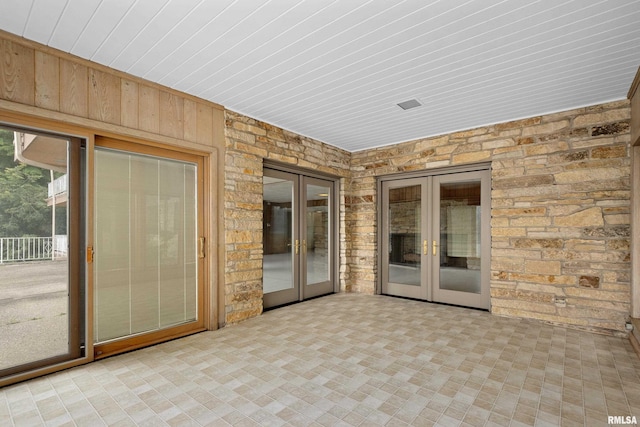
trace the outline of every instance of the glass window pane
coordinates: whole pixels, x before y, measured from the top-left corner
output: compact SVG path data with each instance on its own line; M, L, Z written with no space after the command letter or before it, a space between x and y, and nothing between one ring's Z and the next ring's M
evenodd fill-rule
M95 293L95 342L101 342L193 321L197 319L197 236L196 165L167 159L103 149L96 151L96 196Z

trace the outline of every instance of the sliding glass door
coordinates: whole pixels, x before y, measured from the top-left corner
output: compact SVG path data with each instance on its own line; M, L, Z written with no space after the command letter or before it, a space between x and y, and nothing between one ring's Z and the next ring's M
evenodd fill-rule
M279 170L265 169L263 181L263 289L264 295L263 302L265 309L334 292L335 221L334 182L332 181Z
M0 127L0 385L8 377L25 374L83 357L85 348L85 291L83 253L84 229L73 225L82 223L84 219L84 143L77 138Z
M101 139L95 151L95 242L94 273L94 331L95 355L99 356L141 346L162 338L203 329L203 267L200 237L202 233L202 194L201 183L202 166L201 157L161 150L130 151L131 147L106 139Z
M382 198L381 287L382 293L386 294L487 309L490 305L489 284L490 254L490 174L488 170L452 173L405 179L392 179L381 182Z

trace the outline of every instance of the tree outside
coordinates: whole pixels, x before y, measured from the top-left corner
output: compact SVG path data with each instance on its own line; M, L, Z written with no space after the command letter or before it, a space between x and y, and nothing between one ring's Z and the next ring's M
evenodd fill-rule
M24 237L31 236L36 237L51 236L51 207L47 206L47 188L51 179L49 170L23 164L14 160L13 132L5 129L0 129L0 237ZM66 234L66 209L59 207L56 211L56 234ZM56 173L56 178L61 174Z

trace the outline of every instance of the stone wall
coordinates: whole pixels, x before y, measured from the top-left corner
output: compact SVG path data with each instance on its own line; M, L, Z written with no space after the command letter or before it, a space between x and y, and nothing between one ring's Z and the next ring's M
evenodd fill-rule
M350 164L350 153L276 127L230 111L226 111L225 133L226 144L224 194L225 260L225 323L234 323L260 314L262 310L263 206L263 160L267 159L313 171L317 171L342 178L340 184L340 271L342 284L347 270L344 243L344 196Z
M490 161L492 165L492 241L491 280L492 312L498 315L530 318L608 333L623 333L630 303L630 181L629 128L630 112L628 100L505 123L351 154L352 170L350 192L346 199L347 262L349 266L346 285L348 291L374 293L376 278L376 176L394 173Z

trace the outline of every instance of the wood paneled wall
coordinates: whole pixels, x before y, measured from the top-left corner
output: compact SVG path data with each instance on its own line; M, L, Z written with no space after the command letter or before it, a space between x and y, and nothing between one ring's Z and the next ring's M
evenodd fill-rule
M225 110L221 106L80 58L0 30L0 116L34 118L36 123L42 119L60 126L64 129L81 129L84 136L99 135L172 146L176 148L210 154L208 165L210 179L205 183L210 215L207 221L210 234L207 240L210 254L211 290L209 329L214 329L224 323L224 269L218 267L224 265L224 234L222 209L225 160Z
M155 84L17 37L0 31L0 98L6 100L72 116L146 132L175 139L209 146L224 147L224 109L220 106Z

